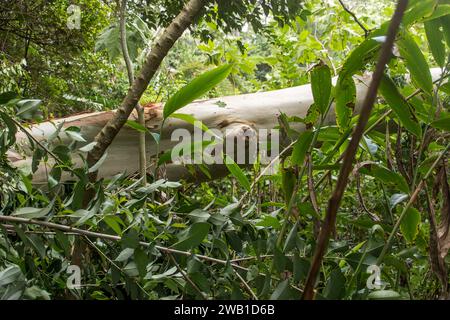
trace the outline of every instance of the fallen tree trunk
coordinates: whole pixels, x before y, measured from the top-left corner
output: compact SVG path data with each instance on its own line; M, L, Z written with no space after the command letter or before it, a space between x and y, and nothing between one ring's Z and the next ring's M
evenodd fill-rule
M305 117L309 108L313 103L313 99L310 84L301 86L279 90L234 96L221 97L213 99L193 102L177 112L191 115L211 129L227 130L237 137L250 130L256 132L260 129L271 129L278 126L278 117L282 112L289 116ZM107 157L99 169L98 178L108 178L123 172L133 173L139 170L139 132L129 127L124 127L117 136L107 151ZM63 130L58 134L62 144L67 144L71 143L71 138L64 132L64 128L75 126L81 128L81 134L86 140L86 144L92 142L97 134L111 118L115 111L107 111L82 114L34 125L29 128L29 133L38 140L44 141L54 134L58 125L63 124ZM162 131L159 150L162 153L174 147L179 141L171 141L172 132L177 129L186 129L192 132L194 127L185 121L171 117L166 122ZM12 164L17 167L31 166L32 158L31 150L26 146L28 140L24 132L18 132L17 137L18 145L24 146L25 157L20 156L18 150L11 150L8 156ZM145 113L146 127L153 132L159 132L162 121L162 104L145 105ZM169 164L165 166L164 175L171 181L182 179L192 178L192 173L182 165ZM367 87L372 77L368 75L363 77L355 77L357 91L356 112L360 110L360 105L367 92ZM47 183L47 174L54 163L51 159L48 163L41 163L33 178L33 182L37 184ZM156 142L149 136L147 142L147 160L155 157L157 150ZM227 169L221 165L214 165L211 171L213 177L223 176L227 173ZM335 123L334 107L332 107L326 120L326 124L330 125ZM73 156L73 162L79 166L82 162L79 156ZM440 69L432 69L434 79L440 75ZM130 116L130 120L137 120L138 116L135 111ZM295 130L304 130L303 124L296 124ZM61 180L71 180L70 174L64 174Z

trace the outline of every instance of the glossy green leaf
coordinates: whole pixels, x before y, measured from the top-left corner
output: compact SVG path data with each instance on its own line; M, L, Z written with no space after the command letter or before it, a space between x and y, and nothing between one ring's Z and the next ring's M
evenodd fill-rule
M341 132L348 128L355 108L356 96L356 87L352 76L348 76L339 78L336 86L336 104L335 108L336 116L336 121L339 128Z
M450 47L450 15L446 15L448 16L444 16L439 19L441 23L442 28L445 40L447 42L447 46Z
M386 184L397 187L396 188L400 191L405 193L409 193L409 188L408 184L403 176L398 173L392 171L380 165L371 164L368 168L364 168L359 171L362 173L367 174Z
M191 115L185 114L173 113L175 114L171 114L170 118L176 118L184 121L188 123L201 129L206 132L209 131L209 128L201 122Z
M150 131L145 127L136 121L132 120L127 120L126 125L133 129L137 130L137 131L150 134L156 143L159 143L160 139L160 137L158 133L155 133Z
M450 5L448 4L440 4L435 7L435 9L432 14L424 19L425 22L436 20L441 17L446 16L450 14Z
M423 134L420 126L415 119L414 115L411 110L408 104L404 98L400 93L397 88L394 82L388 77L384 76L381 82L379 89L380 92L386 101L393 110L402 125L409 131L415 135L419 137Z
M439 118L441 119L436 120L431 123L431 126L438 129L443 130L450 132L450 115L446 115L446 116Z
M18 209L11 215L16 216L23 218L32 219L40 218L46 216L50 211L52 207L53 206L49 206L45 208L42 208L24 207Z
M353 75L358 71L364 68L366 64L374 60L375 57L381 47L381 43L372 38L363 41L363 42L351 52L349 56L344 63L344 64L340 73L340 78L346 78Z
M313 138L313 132L311 131L305 131L300 135L295 144L292 153L291 160L292 164L300 166L302 166L304 162L306 155L307 152L312 142Z
M180 241L173 245L174 248L180 250L189 250L194 248L200 245L207 235L210 229L210 223L200 222L192 224L189 228L181 238Z
M419 47L410 34L404 32L401 36L397 43L401 56L405 59L406 65L411 75L413 83L420 88L425 92L431 95L433 88L433 84L430 69L424 56L422 52Z
M409 208L406 213L406 214L401 222L400 229L402 233L406 240L410 243L414 241L419 231L419 225L421 220L421 216L419 211L414 208Z
M446 58L445 53L446 55L446 50L444 42L444 34L440 28L441 24L440 20L432 20L424 23L427 38L430 49L436 62L441 68L444 67Z
M188 84L182 88L170 98L164 106L163 115L166 120L171 114L202 96L221 82L228 77L233 67L232 65L227 64L206 72L193 80Z
M324 63L320 63L313 68L311 72L311 84L314 101L321 113L321 114L325 114L328 107L331 96L332 82L331 71L329 67Z
M416 22L430 17L433 13L438 2L438 0L420 0L415 3L411 3L411 9L406 12L403 18L402 23L405 29L412 24Z

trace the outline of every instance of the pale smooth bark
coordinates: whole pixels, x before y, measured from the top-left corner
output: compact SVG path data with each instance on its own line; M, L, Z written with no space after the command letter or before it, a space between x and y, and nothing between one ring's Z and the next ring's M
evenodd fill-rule
M309 84L301 86L266 92L260 92L242 95L222 97L194 102L179 110L178 113L188 114L193 116L211 129L232 130L232 134L238 136L248 130L269 129L275 128L278 124L277 118L281 112L291 116L304 117L313 102L311 87ZM131 174L139 170L139 132L126 126L118 134L107 150L107 158L100 168L98 174L99 178L109 178L117 174L126 172ZM80 127L83 137L90 143L105 125L109 121L113 118L116 111L106 111L102 112L86 113L35 125L29 129L32 135L39 140L46 140L55 130L59 123L64 122L63 128L74 126ZM164 152L174 147L180 141L171 141L172 133L177 129L186 129L192 132L193 126L179 119L168 118L164 126L160 144L160 152ZM153 132L159 132L162 121L162 104L156 104L144 107L146 127ZM170 180L178 180L184 178L194 178L184 166L168 164L164 171L166 177ZM367 86L371 79L370 74L363 77L356 77L357 96L356 113L360 109L362 101L367 91ZM25 159L11 149L9 157L13 165L17 167L31 166L31 151L27 150ZM51 159L49 165L41 164L33 178L34 184L47 183L47 173L51 167ZM146 142L147 160L156 155L156 144L152 137L147 136ZM224 175L228 172L224 166L216 165L211 171L212 177L219 177ZM17 135L18 144L25 145L26 151L27 137L20 131ZM334 107L326 118L326 124L331 125L335 123ZM64 144L70 143L70 139L63 131L58 135ZM437 79L440 75L440 69L432 69L433 78ZM134 110L128 119L138 120L138 114ZM82 163L79 156L74 156L73 160L78 166ZM301 124L297 124L295 128L301 131L305 127ZM68 173L62 180L70 180ZM201 174L198 178L204 178Z

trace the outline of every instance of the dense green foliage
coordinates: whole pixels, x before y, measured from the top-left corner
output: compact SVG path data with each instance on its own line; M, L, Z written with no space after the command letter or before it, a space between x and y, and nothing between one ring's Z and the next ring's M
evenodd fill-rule
M0 38L0 215L50 222L103 234L93 237L43 225L0 222L0 299L59 299L73 297L84 299L253 299L300 299L318 235L342 162L342 156L358 117L353 110L356 100L354 76L373 70L395 4L390 1L344 1L369 32L369 37L337 1L244 0L211 2L190 32L176 43L142 98L141 103L166 101L165 118L195 98L271 90L310 83L315 102L305 118L280 116L280 129L292 147L282 155L280 168L275 175L260 176L262 166L244 169L229 163L230 177L205 183L171 182L155 177L144 187L135 175L121 175L94 183L95 196L89 204L82 203L92 167L74 168L69 155L81 153L77 142L84 141L77 128L65 129L73 142L63 146L55 137L39 145L32 140L34 166L56 155L59 163L50 169L46 188L32 186L32 173L10 167L6 151L16 143L14 135L29 123L90 110L115 109L126 93L128 84L119 41L118 5L114 2L97 0L78 1L83 13L81 30L66 29L68 1L24 1L1 3ZM380 95L359 148L353 173L340 208L334 237L327 250L316 292L317 299L435 299L449 296L448 271L450 204L448 169L450 118L450 85L445 79L450 75L450 1L431 0L410 1L392 58L379 91ZM181 8L180 0L130 1L126 34L134 67L138 71L159 28L167 26ZM87 254L82 269L82 288L67 289L72 250L77 239L83 241ZM367 288L369 266L380 265L383 288ZM324 126L331 102L336 102L337 125ZM443 75L434 83L429 69L440 66ZM62 172L73 173L74 183L60 182ZM301 122L307 126L303 133L295 131L292 124ZM413 204L408 202L418 187L420 192ZM135 123L129 124L138 130L146 130ZM333 86L331 76L339 77Z

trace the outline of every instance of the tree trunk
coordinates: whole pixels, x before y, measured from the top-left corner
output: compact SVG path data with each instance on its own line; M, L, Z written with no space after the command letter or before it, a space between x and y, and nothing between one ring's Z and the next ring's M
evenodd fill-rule
M279 125L278 116L282 113L292 116L304 117L313 102L310 84L296 87L273 91L223 97L208 100L196 101L179 110L178 113L191 115L211 129L232 130L233 135L238 135L249 130L272 129ZM99 170L98 178L109 178L117 174L125 172L132 174L139 170L139 132L129 127L124 126L107 150L108 155ZM59 123L64 122L63 128L74 126L81 127L81 133L88 143L92 142L96 136L113 117L116 111L107 111L81 114L32 126L29 130L33 136L39 140L46 140L55 130ZM171 141L172 132L177 129L186 129L193 132L193 125L179 119L168 118L163 129L160 144L160 152L162 153L174 147L180 141ZM153 132L159 132L162 121L162 104L153 104L144 106L146 127ZM203 175L194 175L184 167L180 165L168 164L164 170L165 175L169 180L190 179L204 179ZM356 111L357 113L366 94L371 77L369 75L362 77L356 77L357 96ZM26 158L21 157L17 152L10 150L9 158L13 165L17 167L30 166L32 153L25 147ZM41 164L32 181L37 184L47 183L47 174L52 165L51 158L47 165ZM151 136L147 136L146 143L147 157L148 161L156 155L156 144ZM212 177L221 177L227 173L227 169L220 165L215 165L211 171ZM28 140L23 132L18 132L17 137L19 145L26 145ZM326 124L331 125L335 123L334 107L326 119ZM59 136L63 144L70 144L70 138L62 131ZM138 116L135 110L130 115L129 119L138 121ZM440 69L433 69L432 73L435 80L440 74ZM81 164L80 156L74 156L73 160L77 165ZM297 124L293 127L300 131L304 129L304 124ZM70 180L71 176L67 174L61 179ZM148 173L153 172L149 167Z

